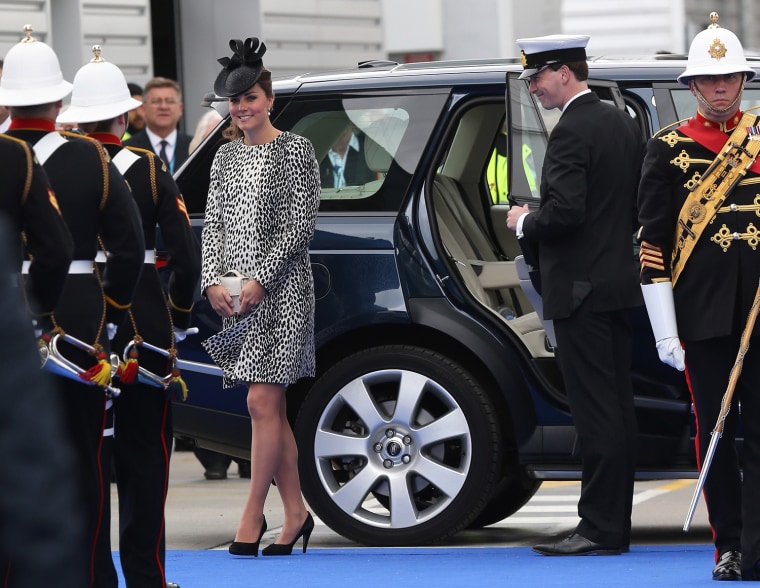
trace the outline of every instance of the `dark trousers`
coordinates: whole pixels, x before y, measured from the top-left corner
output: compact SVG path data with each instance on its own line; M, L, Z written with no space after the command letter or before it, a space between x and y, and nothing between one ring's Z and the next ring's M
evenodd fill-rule
M114 402L114 461L119 501L119 550L122 569L128 588L165 588L165 520L164 516L169 476L169 467L172 445L172 425L171 404L163 389L144 384L122 385L122 393Z
M588 298L569 318L554 320L558 348L556 355L563 378L577 435L582 464L582 483L578 511L581 521L576 531L586 538L603 545L624 547L630 544L631 517L637 434L630 369L632 349L632 337L628 311L592 313Z
M732 397L732 403L705 482L704 494L716 549L716 557L727 550L742 550L742 569L747 572L760 558L760 508L756 505L760 494L760 338L753 337ZM703 462L728 384L730 372L736 360L740 342L740 333L730 336L695 342L684 342L687 366L687 376L697 419L697 454L700 467ZM739 457L734 441L739 419L738 405L741 401L741 421L744 441L741 459L743 466L743 482Z
M65 430L74 450L77 462L79 493L85 515L86 543L81 547L88 559L88 586L100 588L114 588L119 584L112 563L110 569L102 564L104 558L112 559L109 549L110 519L108 515L110 504L110 492L108 484L108 470L103 469L104 452L108 453L107 442L104 446L103 430L106 423L106 397L102 388L79 383L71 379L58 376L57 381L60 404L63 408Z

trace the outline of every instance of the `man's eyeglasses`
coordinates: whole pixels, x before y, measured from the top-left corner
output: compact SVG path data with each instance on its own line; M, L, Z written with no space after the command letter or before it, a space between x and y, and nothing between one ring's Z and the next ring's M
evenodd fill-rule
M152 98L148 101L150 105L156 106L160 106L165 103L167 106L173 106L178 104L180 102L176 99L172 98Z

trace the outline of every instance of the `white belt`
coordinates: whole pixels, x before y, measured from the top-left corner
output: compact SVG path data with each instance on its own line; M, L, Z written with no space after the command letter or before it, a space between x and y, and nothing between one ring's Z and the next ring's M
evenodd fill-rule
M155 264L155 250L151 249L152 250L145 250L144 254L144 264ZM107 256L105 252L99 251L96 255L95 261L98 263L105 263Z
M93 274L93 264L92 260L73 260L69 267L68 274ZM22 266L22 274L28 274L31 261L29 260L24 260Z
M69 267L69 274L93 274L93 260L73 260Z

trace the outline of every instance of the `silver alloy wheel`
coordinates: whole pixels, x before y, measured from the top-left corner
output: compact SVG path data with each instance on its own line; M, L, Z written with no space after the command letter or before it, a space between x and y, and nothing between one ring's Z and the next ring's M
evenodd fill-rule
M451 394L438 383L419 373L398 369L386 369L365 374L349 382L335 393L323 410L314 438L313 454L317 471L324 489L339 508L358 522L376 527L402 528L415 526L434 517L457 497L467 480L471 464L472 446L470 427L462 409Z

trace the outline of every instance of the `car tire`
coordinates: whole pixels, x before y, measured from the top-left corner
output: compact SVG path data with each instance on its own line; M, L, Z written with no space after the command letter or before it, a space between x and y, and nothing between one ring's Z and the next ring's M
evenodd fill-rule
M303 494L320 519L340 535L366 545L420 545L440 542L466 527L486 505L500 472L502 445L493 406L479 381L460 364L439 353L414 346L390 345L363 350L343 359L318 378L300 408L295 426Z
M467 527L471 529L481 528L499 522L515 513L527 503L535 494L541 485L541 481L529 478L521 471L515 476L508 476L503 478L491 498L483 509Z

